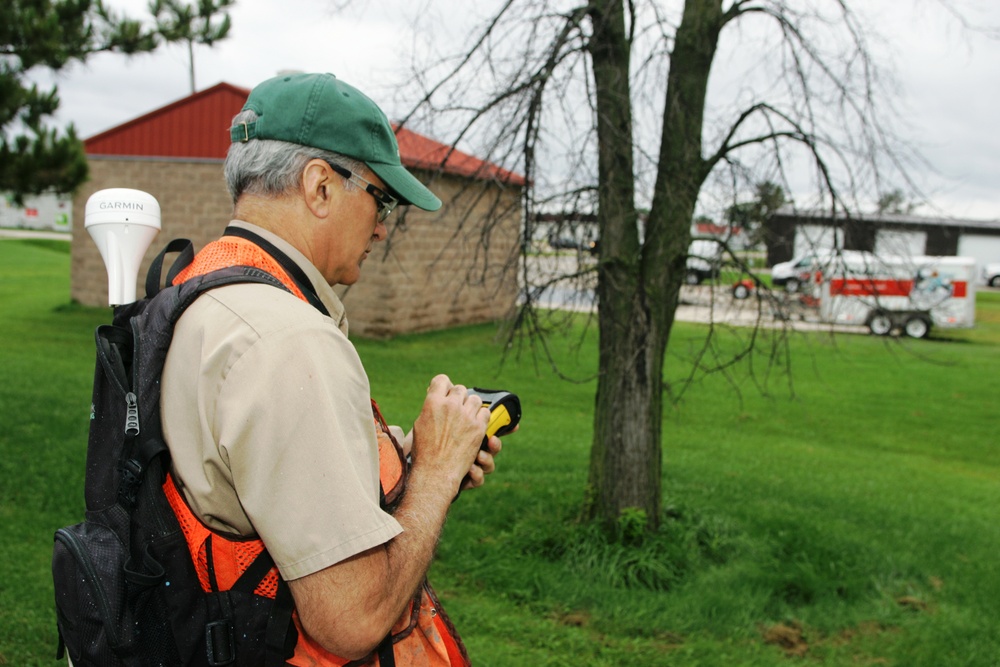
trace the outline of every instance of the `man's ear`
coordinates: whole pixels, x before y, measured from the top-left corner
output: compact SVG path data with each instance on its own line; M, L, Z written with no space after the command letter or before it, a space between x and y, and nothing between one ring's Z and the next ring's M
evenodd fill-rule
M334 181L337 176L323 160L314 159L309 161L303 171L302 178L302 187L304 203L314 216L321 218L329 216L334 204L334 200L340 193L340 189Z

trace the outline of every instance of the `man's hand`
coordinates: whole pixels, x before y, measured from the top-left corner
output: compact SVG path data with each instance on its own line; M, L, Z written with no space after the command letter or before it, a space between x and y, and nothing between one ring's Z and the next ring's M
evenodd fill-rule
M422 468L425 474L438 476L454 496L466 474L475 471L478 482L474 486L481 485L484 472L493 468L493 454L499 450L499 438L491 438L490 451L479 451L489 419L489 410L478 396L470 395L466 386L453 384L446 375L438 375L431 380L422 410L414 425L412 451L414 466Z
M480 450L474 463L468 471L466 478L461 488L462 490L476 488L484 484L486 475L491 474L495 471L495 456L502 450L502 443L500 437L494 435L490 437L486 448ZM520 426L513 429L510 433L516 432Z
M490 437L486 448L478 453L475 461L469 470L462 485L462 490L479 487L484 484L486 475L491 474L496 471L495 458L502 449L502 442L500 437L494 435ZM409 456L412 449L412 443L413 435L412 430L405 435L401 427L394 425L389 425L390 431L402 448L405 456ZM510 433L516 432L520 426L516 426Z

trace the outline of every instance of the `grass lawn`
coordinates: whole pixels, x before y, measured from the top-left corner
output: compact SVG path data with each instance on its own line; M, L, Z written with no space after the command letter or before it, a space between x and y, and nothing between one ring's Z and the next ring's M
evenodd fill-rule
M595 384L596 340L581 328L552 345L561 369L582 381L558 380L547 363L525 354L502 359L493 326L471 327L380 342L356 340L386 418L405 425L417 414L428 379L439 371L469 384L512 389L522 397L522 431L506 440L498 471L484 489L464 493L452 511L431 575L478 666L748 665L894 665L899 667L1000 666L1000 436L996 397L1000 395L1000 292L980 292L977 327L970 331L938 332L921 341L819 333L793 335L784 349L792 370L768 372L763 350L724 374L700 377L664 415L665 525L656 536L636 534L623 519L620 541L610 541L575 520L585 492ZM0 241L0 578L0 665L52 665L56 642L49 563L54 529L80 519L95 326L109 319L109 311L68 305L69 244L58 242ZM685 378L707 327L677 324L664 373L673 383ZM747 332L721 329L715 342L722 353Z

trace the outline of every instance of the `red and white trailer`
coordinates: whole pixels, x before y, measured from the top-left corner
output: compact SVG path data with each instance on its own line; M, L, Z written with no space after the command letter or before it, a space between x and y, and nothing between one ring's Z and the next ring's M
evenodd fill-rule
M896 329L916 339L927 336L932 326L943 328L972 328L975 320L975 299L976 261L972 257L878 256L868 253L845 253L830 262L823 272L815 275L820 319L828 323L865 325L875 335L887 335Z

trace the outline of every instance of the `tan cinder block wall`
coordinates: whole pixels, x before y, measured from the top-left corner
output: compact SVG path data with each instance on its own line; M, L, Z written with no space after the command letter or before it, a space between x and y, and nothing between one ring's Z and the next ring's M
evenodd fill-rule
M364 265L360 282L349 288L338 288L347 309L351 334L379 338L497 320L507 316L517 296L516 263L520 234L519 191L515 188L504 189L495 184L443 176L431 186L445 204L440 212L428 213L415 208L394 214L387 222L392 231L389 243L377 244ZM90 306L107 306L107 277L101 256L84 228L86 200L97 190L115 187L132 188L151 193L160 204L162 228L141 265L137 293L142 296L147 268L155 255L172 238L189 238L197 250L218 237L230 219L232 207L223 179L222 161L191 161L90 157L90 179L74 198L71 274L71 299ZM491 216L491 209L505 211L501 217ZM484 224L491 228L484 240Z
M430 186L446 205L439 212L429 213L411 207L400 226L395 214L387 221L391 236L387 243L377 244L364 265L360 282L346 289L340 288L348 316L351 332L370 337L386 337L405 332L419 332L502 319L510 313L518 294L516 268L520 241L521 218L518 188L503 189L495 183L473 182L453 177L442 177ZM489 237L484 237L483 228L490 227ZM491 211L505 212L498 217Z

